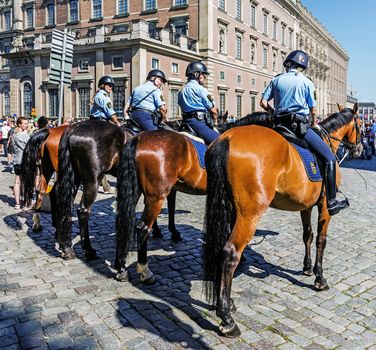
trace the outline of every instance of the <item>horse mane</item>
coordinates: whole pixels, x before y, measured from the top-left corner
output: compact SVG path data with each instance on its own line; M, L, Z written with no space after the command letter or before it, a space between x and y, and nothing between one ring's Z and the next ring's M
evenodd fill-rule
M328 133L334 132L336 131L343 126L349 123L353 118L353 110L350 108L346 108L339 112L334 113L319 123L320 127L324 128Z
M254 112L250 114L248 114L240 119L235 121L235 126L254 125L259 125L263 126L272 127L273 121L272 115L266 112L258 111L259 112Z

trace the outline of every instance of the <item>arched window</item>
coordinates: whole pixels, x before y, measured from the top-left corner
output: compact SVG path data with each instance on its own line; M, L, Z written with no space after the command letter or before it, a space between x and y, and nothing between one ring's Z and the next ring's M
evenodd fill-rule
M30 83L26 83L24 84L23 93L23 104L24 108L23 109L23 113L24 117L30 117L33 103L33 98L32 87Z
M3 115L8 116L10 115L10 97L9 88L5 88L3 91Z

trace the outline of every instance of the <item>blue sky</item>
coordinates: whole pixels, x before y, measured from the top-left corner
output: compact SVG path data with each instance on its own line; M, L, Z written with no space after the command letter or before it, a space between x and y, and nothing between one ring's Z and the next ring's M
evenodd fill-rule
M336 39L346 50L350 58L348 76L348 87L352 86L355 91L359 101L369 101L376 102L376 26L375 22L376 4L376 0L359 0L355 1L347 0L301 0L303 4Z

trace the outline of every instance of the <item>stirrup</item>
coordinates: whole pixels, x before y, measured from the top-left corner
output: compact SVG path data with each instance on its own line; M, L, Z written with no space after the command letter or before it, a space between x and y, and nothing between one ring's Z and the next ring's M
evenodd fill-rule
M335 200L337 199L331 200L328 204L328 211L331 216L332 216L336 214L343 209L347 208L349 206L349 202L346 197L346 199L344 200Z

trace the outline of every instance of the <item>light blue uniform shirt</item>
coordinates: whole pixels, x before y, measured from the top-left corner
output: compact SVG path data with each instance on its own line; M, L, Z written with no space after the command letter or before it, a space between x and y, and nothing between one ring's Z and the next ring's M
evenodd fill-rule
M309 109L316 106L316 102L314 96L314 86L313 82L300 72L294 69L290 70L290 71L275 77L266 88L261 97L269 101L274 98L274 103L275 115L284 112L295 112L301 115L307 115L311 112Z
M133 107L137 109L143 109L152 112L158 111L157 110L166 103L162 100L162 94L159 88L151 81L147 81L147 82L135 88L132 94L128 99L128 104Z
M179 92L178 99L178 103L184 113L188 113L196 111L206 112L215 106L215 102L208 98L209 94L206 88L201 85L195 80L192 79L186 83L183 89Z
M91 108L90 113L95 119L110 119L110 117L116 113L113 108L109 94L104 90L100 89L96 94L94 98L94 102Z

